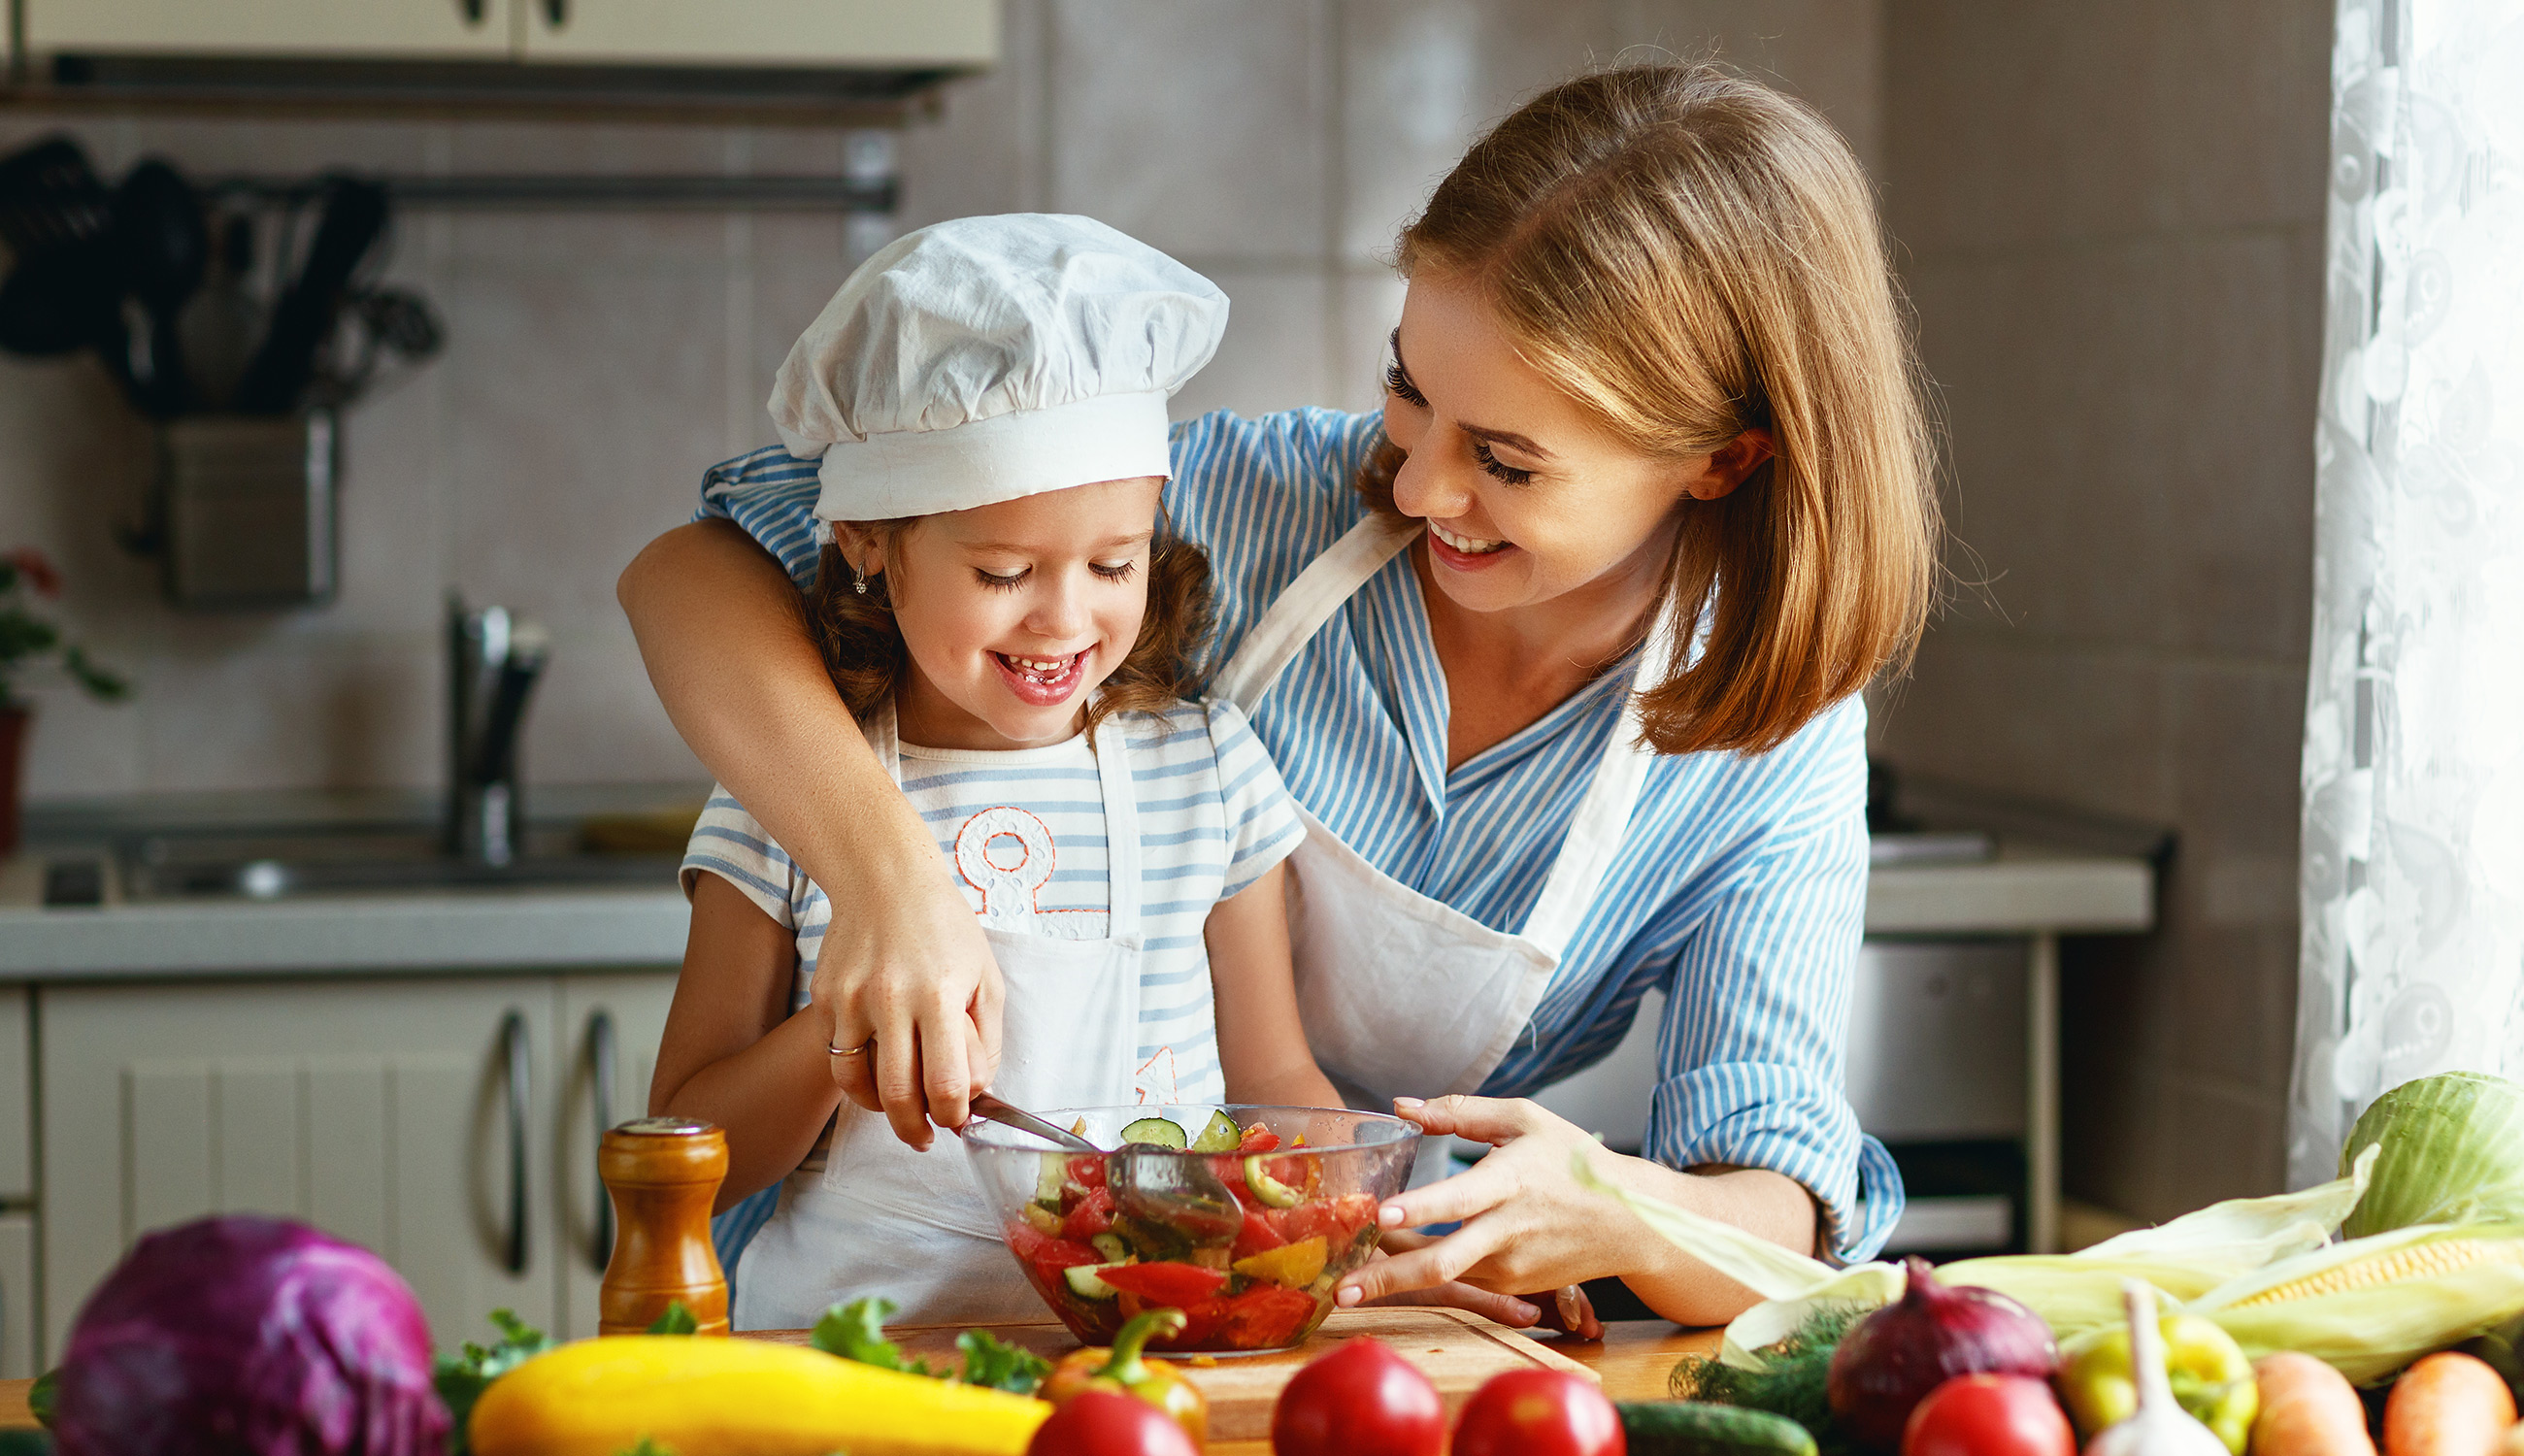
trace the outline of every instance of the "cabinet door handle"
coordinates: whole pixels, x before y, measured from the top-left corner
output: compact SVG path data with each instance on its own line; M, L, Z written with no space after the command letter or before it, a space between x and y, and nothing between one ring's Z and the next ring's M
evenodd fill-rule
M605 1135L615 1124L612 1096L616 1066L616 1042L614 1022L608 1011L601 1007L590 1014L587 1030L587 1048L592 1077L596 1149L599 1171L596 1187L596 1219L591 1254L595 1269L601 1276L607 1267L615 1237L614 1215L608 1190L602 1178L602 1145Z
M500 1036L506 1066L505 1083L509 1143L510 1206L504 1264L510 1275L523 1275L528 1265L528 1205L527 1104L530 1092L531 1059L526 1022L520 1010L510 1009L502 1022Z
M460 10L467 25L480 25L485 18L486 0L460 0Z
M557 30L565 27L568 22L567 0L544 0L544 9L548 25Z

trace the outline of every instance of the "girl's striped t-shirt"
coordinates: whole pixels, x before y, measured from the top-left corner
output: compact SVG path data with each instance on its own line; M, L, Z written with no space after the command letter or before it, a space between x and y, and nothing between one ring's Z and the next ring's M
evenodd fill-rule
M1181 704L1160 714L1130 713L1121 720L1139 814L1142 932L1138 1078L1143 1100L1198 1103L1225 1100L1203 928L1212 907L1245 889L1295 849L1305 833L1290 797L1251 726L1233 705ZM1077 941L1108 938L1108 849L1098 769L1085 734L1056 745L1002 752L899 746L901 789L931 829L974 911L997 929ZM699 872L720 875L794 938L797 955L792 1009L808 1005L817 955L834 912L830 899L732 796L714 787L682 862L687 894Z
M1493 1096L1525 1096L1602 1059L1624 1039L1649 991L1665 993L1643 1153L1671 1167L1722 1164L1773 1169L1806 1186L1824 1210L1830 1251L1845 1260L1871 1257L1904 1206L1899 1173L1885 1147L1859 1129L1843 1085L1845 1038L1867 892L1865 703L1853 694L1766 753L1712 752L1655 758L1606 881L1520 1038L1480 1090ZM1502 743L1450 766L1446 744L1450 695L1407 551L1370 580L1293 659L1251 720L1297 800L1378 870L1497 931L1518 931L1535 902L1610 735L1626 729L1627 660ZM1353 484L1383 436L1379 415L1302 409L1247 419L1223 411L1177 424L1165 505L1175 530L1209 554L1218 605L1209 661L1222 664L1299 571L1370 510ZM812 578L818 466L771 445L706 471L701 512L733 519L778 558L801 585Z

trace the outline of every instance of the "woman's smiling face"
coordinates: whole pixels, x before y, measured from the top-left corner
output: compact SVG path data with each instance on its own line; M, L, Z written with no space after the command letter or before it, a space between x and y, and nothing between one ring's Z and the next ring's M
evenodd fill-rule
M1454 604L1484 613L1545 603L1592 585L1657 587L1671 547L1677 509L1688 494L1715 500L1734 483L1706 457L1678 461L1638 453L1613 436L1516 351L1476 288L1440 274L1413 277L1394 338L1383 417L1388 438L1408 456L1393 482L1395 508L1429 522L1427 554L1432 579Z
M881 572L911 662L896 693L899 731L905 740L938 749L1008 750L1058 743L1079 731L1090 697L1126 658L1138 638L1146 607L1146 572L1162 479L1145 477L1097 483L918 519L885 543L846 526L845 551L872 579Z

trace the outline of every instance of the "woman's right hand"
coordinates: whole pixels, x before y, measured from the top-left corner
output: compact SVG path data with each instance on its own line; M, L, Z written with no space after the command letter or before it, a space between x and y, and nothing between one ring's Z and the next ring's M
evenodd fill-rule
M902 875L901 882L830 918L809 991L813 1005L832 1030L827 1046L867 1050L827 1057L836 1083L849 1100L886 1115L898 1138L925 1150L933 1140L932 1126L959 1127L967 1120L969 1098L995 1076L1000 1043L1003 981L979 923L964 898L942 874Z
M834 1080L853 1102L884 1113L902 1141L926 1148L936 1124L954 1128L966 1120L970 1093L994 1076L999 1047L1002 982L977 920L948 877L931 831L899 792L836 692L801 612L797 590L780 564L732 522L712 518L676 528L655 539L625 570L616 588L661 704L693 752L773 836L834 904L809 993L833 1047L870 1049L827 1058Z

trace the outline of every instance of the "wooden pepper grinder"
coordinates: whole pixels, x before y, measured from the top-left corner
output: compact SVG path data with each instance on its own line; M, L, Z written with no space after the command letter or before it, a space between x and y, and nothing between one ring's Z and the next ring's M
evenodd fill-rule
M601 1285L600 1335L643 1334L663 1315L671 1301L682 1301L704 1336L729 1335L729 1288L711 1240L711 1206L729 1166L725 1134L712 1124L681 1118L655 1117L629 1121L604 1134L598 1170L612 1198L618 1233Z

